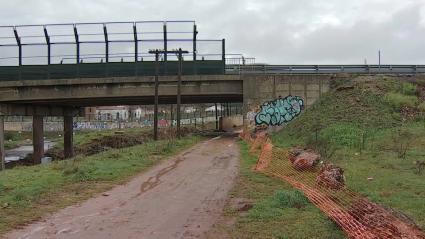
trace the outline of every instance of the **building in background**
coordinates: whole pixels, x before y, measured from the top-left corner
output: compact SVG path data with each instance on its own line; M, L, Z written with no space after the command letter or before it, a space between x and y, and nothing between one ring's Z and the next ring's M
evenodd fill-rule
M101 107L96 107L96 113L97 117L96 118L97 120L108 121L115 121L120 120L125 121L129 119L130 115L130 107L128 106L99 106Z
M96 108L97 107L86 107L85 110L85 119L88 121L93 121L97 119Z

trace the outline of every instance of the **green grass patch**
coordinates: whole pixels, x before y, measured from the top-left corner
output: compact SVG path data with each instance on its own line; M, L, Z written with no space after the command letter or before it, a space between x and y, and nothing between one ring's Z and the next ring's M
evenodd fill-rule
M180 140L149 142L145 144L127 148L110 150L87 157L79 156L72 160L55 162L47 166L17 167L0 173L0 228L0 234L26 223L30 222L59 209L87 199L98 193L109 189L116 185L126 182L132 176L159 162L163 159L191 146L200 141L200 137L185 137Z

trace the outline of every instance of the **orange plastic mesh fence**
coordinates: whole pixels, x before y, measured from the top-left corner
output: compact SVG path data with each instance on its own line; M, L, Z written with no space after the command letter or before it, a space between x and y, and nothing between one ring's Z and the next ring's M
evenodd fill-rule
M266 133L262 132L254 135L243 133L240 137L246 141L250 146L250 152L258 155L258 161L255 170L280 178L286 181L296 188L302 191L307 198L345 231L349 238L360 239L400 238L401 239L425 239L425 235L415 223L401 213L397 213L372 202L347 188L343 183L335 182L331 184L322 183L323 181L320 175L319 165L314 167L306 163L295 165L289 159L291 154L287 151L273 146L271 139L267 137Z

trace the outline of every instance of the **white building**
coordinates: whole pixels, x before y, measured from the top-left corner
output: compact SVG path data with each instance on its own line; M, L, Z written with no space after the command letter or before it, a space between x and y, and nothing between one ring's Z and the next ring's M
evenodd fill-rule
M102 106L100 107L96 107L96 111L97 119L100 120L108 121L113 120L113 121L120 120L128 120L130 116L130 113L129 106Z

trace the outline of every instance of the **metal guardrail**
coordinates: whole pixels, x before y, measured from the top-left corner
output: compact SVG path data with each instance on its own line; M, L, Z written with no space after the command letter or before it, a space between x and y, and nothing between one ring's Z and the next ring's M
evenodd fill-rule
M418 74L425 73L425 65L266 65L254 64L252 65L226 65L226 74L298 74L330 74L343 73L366 74Z

